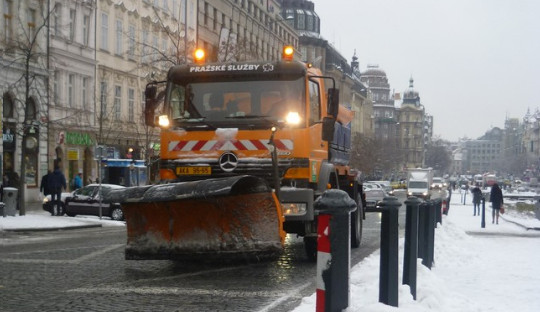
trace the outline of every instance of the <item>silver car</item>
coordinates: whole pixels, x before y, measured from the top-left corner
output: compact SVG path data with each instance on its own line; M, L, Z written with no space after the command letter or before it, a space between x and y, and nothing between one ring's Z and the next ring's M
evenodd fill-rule
M382 189L367 189L369 190L364 190L366 201L366 211L374 211L376 210L379 203L383 200L386 195L385 191Z

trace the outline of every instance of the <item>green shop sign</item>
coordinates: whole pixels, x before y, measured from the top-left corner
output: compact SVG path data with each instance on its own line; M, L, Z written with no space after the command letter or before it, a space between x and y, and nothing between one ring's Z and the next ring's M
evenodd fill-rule
M67 144L78 145L84 145L91 146L95 145L93 140L89 134L84 133L70 132L66 132L66 142Z

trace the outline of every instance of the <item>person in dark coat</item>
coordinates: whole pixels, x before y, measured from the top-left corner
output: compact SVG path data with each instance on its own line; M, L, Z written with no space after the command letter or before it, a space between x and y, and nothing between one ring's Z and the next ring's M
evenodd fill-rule
M56 211L56 215L62 216L64 213L61 203L61 197L62 189L67 189L66 180L64 174L60 170L60 169L57 165L51 175L49 175L48 182L51 192L51 202L53 206L52 214L55 215L55 211L54 207L57 207Z
M491 188L490 200L492 204L492 223L494 223L498 224L499 214L500 210L503 205L503 198L502 191L497 183L495 183Z
M480 215L480 204L482 197L482 192L478 185L475 185L471 190L472 195L473 209L473 216L476 216L477 207L478 209L478 215Z
M40 191L46 196L50 194L51 194L51 189L48 182L49 177L52 173L52 171L50 170L48 170L47 174L43 176L42 177L40 185Z

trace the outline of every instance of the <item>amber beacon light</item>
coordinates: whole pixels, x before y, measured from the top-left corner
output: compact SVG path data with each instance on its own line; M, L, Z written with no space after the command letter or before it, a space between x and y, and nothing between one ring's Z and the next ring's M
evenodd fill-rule
M283 48L282 59L285 60L293 60L294 52L294 48L291 46L284 46Z
M204 63L205 61L205 51L203 49L199 48L195 50L194 55L194 59L196 63Z

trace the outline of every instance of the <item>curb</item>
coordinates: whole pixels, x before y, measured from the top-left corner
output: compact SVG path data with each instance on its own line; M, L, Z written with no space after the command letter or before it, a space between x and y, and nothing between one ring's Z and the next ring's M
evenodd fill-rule
M52 231L71 230L78 229L93 228L102 227L102 224L88 224L86 225L73 226L59 227L37 228L26 228L4 229L1 231L8 232L33 232Z
M529 230L533 230L540 231L540 227L528 227L518 222L513 221L508 219L504 217L502 216L504 215L499 215L499 217L507 222L517 225L523 228L528 231Z

